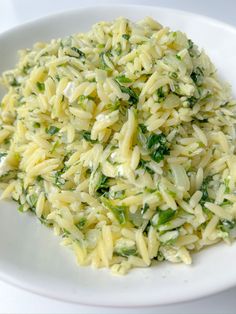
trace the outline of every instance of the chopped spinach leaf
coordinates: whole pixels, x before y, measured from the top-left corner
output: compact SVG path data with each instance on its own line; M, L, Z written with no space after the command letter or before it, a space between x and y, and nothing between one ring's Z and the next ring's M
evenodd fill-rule
M83 52L79 49L75 47L71 47L71 50L77 53L80 59L81 58L83 57L84 58L86 56L84 52Z
M201 84L204 74L202 69L200 67L196 67L193 71L190 76L194 83L197 85Z
M122 37L123 38L127 40L131 39L130 38L130 35L126 34L123 34Z
M45 84L41 82L37 82L36 84L39 91L42 92L45 90Z
M135 93L133 89L129 87L122 86L116 78L115 80L119 86L122 93L125 93L129 95L129 99L128 102L133 105L136 105L137 104L139 100L139 96Z
M230 220L223 219L219 221L221 222L220 223L219 226L221 230L228 233L233 229L236 227L236 221L235 219L231 221Z
M164 101L166 97L164 91L163 92L163 87L159 87L156 92L158 97L158 101L160 102Z
M125 206L121 206L113 205L111 200L108 199L104 197L101 197L101 200L104 206L112 212L117 220L121 225L126 223L126 215L125 210L126 212L126 208Z
M140 161L138 165L138 168L141 168L148 172L149 174L153 175L155 173L152 169L148 167L148 161L146 161L142 159L140 159Z
M83 130L85 131L81 131L81 134L83 138L87 141L92 143L96 143L97 141L96 140L92 140L91 137L91 132L87 131Z
M80 218L80 220L76 223L76 227L81 230L81 228L82 230L85 225L87 221L88 220L84 217Z
M149 206L146 202L143 207L141 209L141 213L143 216L144 212L145 214L146 212L149 208Z
M17 80L15 77L12 79L13 80L8 83L13 87L19 87L21 85Z
M191 108L193 108L196 103L197 103L198 99L196 97L192 96L188 98L187 97L188 106Z
M124 75L119 75L121 76L118 76L115 78L117 82L118 81L120 83L131 83L132 81Z
M59 132L60 129L58 127L54 126L50 126L50 127L46 129L46 133L52 135L54 135Z
M108 180L109 178L103 174L101 174L100 179L95 190L95 191L101 195L103 195L105 193L109 192L109 190L110 188L108 184Z
M201 206L202 205L206 204L204 203L211 200L210 199L208 192L208 186L209 184L212 180L212 176L207 176L203 181L202 186L201 184L200 192L201 190L203 194L202 195L200 202Z
M150 150L150 157L155 161L158 163L162 160L164 159L164 155L168 155L170 154L170 150L168 146L167 145L167 141L166 137L163 133L159 134L156 134L152 133L147 140L147 149Z
M158 221L156 226L157 228L162 225L168 222L173 218L176 213L176 211L171 209L166 209L168 210L163 210L159 211L161 210L158 211L159 215Z

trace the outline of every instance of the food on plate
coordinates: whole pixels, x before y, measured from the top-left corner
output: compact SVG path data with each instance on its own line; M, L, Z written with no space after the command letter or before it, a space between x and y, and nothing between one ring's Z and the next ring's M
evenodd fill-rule
M80 265L91 265L95 267L110 267L114 273L125 274L131 267L147 267L155 260L190 264L192 253L220 241L231 242L236 234L236 202L235 185L236 180L235 123L236 102L232 99L230 87L219 79L214 66L207 55L202 51L181 31L173 31L150 18L135 23L122 17L112 22L101 22L94 25L89 32L76 34L62 39L54 39L49 43L36 43L33 48L20 51L20 59L15 68L2 74L2 82L8 90L1 102L0 121L0 179L3 190L1 198L11 198L18 202L20 212L33 212L42 223L53 228L56 234L62 236L64 244L73 249Z

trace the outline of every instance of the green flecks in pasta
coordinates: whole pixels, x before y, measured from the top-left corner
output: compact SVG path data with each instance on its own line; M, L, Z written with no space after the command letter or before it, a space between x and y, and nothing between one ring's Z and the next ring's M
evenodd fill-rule
M159 134L154 134L154 133L150 135L147 140L147 148L150 152L150 157L155 161L158 163L162 160L163 160L165 155L169 155L170 154L170 150L168 146L167 145L167 141L166 137L163 133Z
M54 135L59 132L60 129L58 127L54 126L50 126L50 127L46 129L46 133L53 136Z
M199 68L201 67L196 67L192 72L190 76L193 81L196 85L200 85L202 83L204 75L203 69Z
M19 87L21 85L18 80L14 77L13 78L9 83L12 87Z
M202 193L202 197L200 201L201 204L204 205L206 201L207 202L210 201L209 192L208 194L208 189L209 185L212 180L212 176L207 176L203 181L202 185L200 189L201 190L203 194Z
M95 189L95 190L98 194L102 195L109 192L110 187L108 183L108 180L109 178L103 174L102 173L99 179L98 183Z
M87 220L87 218L85 217L81 217L77 223L75 224L78 229L81 230L85 227Z
M42 82L37 82L36 84L39 91L41 92L45 91L45 84Z
M120 224L122 225L126 223L126 207L124 206L119 206L113 205L112 200L109 200L104 197L101 197L101 200L104 206L111 211L119 223Z
M198 99L196 97L192 96L190 97L188 97L187 100L188 106L191 108L195 107L194 106L198 101Z
M128 102L133 105L136 105L137 104L139 100L139 96L137 94L132 88L128 87L122 86L116 78L115 80L119 86L121 91L123 92L121 93L125 93L129 95L129 99Z
M71 50L77 53L79 59L80 58L85 58L86 56L84 52L83 52L79 49L75 47L71 47Z
M126 40L129 40L130 39L130 35L128 34L123 34L122 37L123 38Z
M121 75L116 77L116 81L118 81L120 83L130 83L133 81L131 80L124 75Z
M87 131L81 131L81 134L84 139L89 142L93 143L97 143L97 141L96 140L92 140L91 137L91 132Z
M141 168L148 172L149 174L153 175L155 173L148 165L149 162L144 160L145 159L140 159L140 161L138 165L138 168Z
M161 102L165 100L166 96L163 90L163 87L159 87L156 92L158 97L158 102Z
M218 227L223 231L229 233L234 229L236 228L236 221L235 219L231 221L232 220L221 219L219 224Z

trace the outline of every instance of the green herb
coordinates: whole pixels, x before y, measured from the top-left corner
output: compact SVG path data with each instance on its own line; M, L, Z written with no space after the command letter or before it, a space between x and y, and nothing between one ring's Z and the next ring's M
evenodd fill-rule
M149 206L146 202L143 207L141 209L141 213L143 216L144 212L145 214L146 212L149 208Z
M176 211L171 209L167 209L167 210L158 211L159 215L157 224L156 226L157 228L162 225L168 222L175 216L176 212Z
M123 34L122 37L123 38L126 40L129 40L130 39L130 35L126 34Z
M118 56L120 56L122 52L121 44L119 43L118 42L116 49L114 49L115 54Z
M37 205L38 196L35 194L33 194L29 196L28 199L28 203L30 207L31 210L34 211L35 211L36 203Z
M193 108L194 106L198 101L198 99L193 96L192 96L188 98L187 97L187 101L190 108Z
M41 82L37 82L36 84L39 91L43 92L44 90L45 92L45 84Z
M160 102L164 101L166 97L164 91L163 92L163 87L159 87L161 88L158 88L156 92L158 97L158 101Z
M101 195L103 195L105 193L109 192L110 186L108 184L108 180L109 178L103 174L101 174L100 179L95 189L95 191Z
M39 174L36 178L36 181L39 182L43 180L43 177L40 175Z
M126 213L125 215L126 207L124 206L117 206L112 204L112 201L107 199L108 198L102 197L101 196L101 200L104 206L112 212L119 223L122 225L126 223Z
M193 51L194 45L193 41L189 39L188 42L188 46L189 44L188 49L189 55L192 57L194 57L195 53L194 55L194 49Z
M64 167L60 170L55 172L55 179L54 184L60 188L66 183L66 180L65 179L61 177L66 171L68 168L68 167L64 165Z
M87 221L88 220L84 217L83 217L79 219L81 220L78 221L78 223L76 223L76 227L81 230L81 228L82 230L85 225Z
M60 129L58 127L54 126L50 126L50 127L46 129L46 133L52 135L54 135L59 132Z
M152 175L156 173L152 170L152 169L148 167L148 161L146 161L142 159L140 159L140 161L138 165L138 168L141 168L148 172L148 173Z
M24 205L20 205L18 208L19 213L20 212L23 212L24 208Z
M181 57L177 54L176 53L176 58L179 60L181 60Z
M110 53L108 52L102 52L100 55L101 64L101 68L104 70L110 70L112 69L108 66L104 57L106 56L107 57L109 61L111 61L108 55Z
M36 122L34 122L33 127L36 128L40 128L40 123Z
M121 247L123 248L116 249L115 253L120 256L126 257L131 256L137 255L137 249L134 247Z
M114 79L120 83L131 83L132 81L124 75L119 75L121 76L118 76Z
M119 86L121 91L123 92L121 93L125 93L129 95L129 99L128 102L133 105L136 105L137 104L139 100L139 96L136 94L132 88L123 86L119 84L119 81L115 79L115 80Z
M91 137L91 132L87 131L83 130L85 131L81 131L81 134L83 138L87 141L92 143L96 143L97 141L96 140L92 140Z
M166 137L163 133L159 134L156 134L152 133L147 140L147 149L150 150L150 157L155 161L158 163L162 160L164 159L164 155L168 155L170 154L170 150L168 146L167 145L167 141Z
M27 62L27 64L23 66L22 72L25 74L28 74L30 69L31 69L31 67Z
M194 83L197 85L201 84L203 76L204 76L203 70L199 67L196 67L193 72L192 72L190 76Z
M219 228L223 231L228 233L233 229L236 227L236 221L235 219L231 221L229 220L223 219L221 220L220 221Z
M209 184L212 180L212 176L207 176L203 181L202 186L201 184L200 192L201 190L203 194L202 195L200 202L201 206L202 205L206 204L204 203L211 200L210 199L208 192L208 188Z
M177 79L178 78L178 74L175 72L171 72L169 75L169 77L173 79Z
M85 56L86 56L84 52L83 52L79 49L75 47L71 47L71 50L75 52L79 55L79 58L83 58L81 57L85 58Z
M17 87L21 85L17 80L15 77L14 77L12 81L8 83L13 87Z
M146 133L147 131L147 127L143 124L139 124L139 127L142 133Z
M225 188L225 192L226 194L230 193L229 181L230 180L226 178L224 181Z
M105 45L103 44L99 44L98 43L97 48L101 49L105 47Z

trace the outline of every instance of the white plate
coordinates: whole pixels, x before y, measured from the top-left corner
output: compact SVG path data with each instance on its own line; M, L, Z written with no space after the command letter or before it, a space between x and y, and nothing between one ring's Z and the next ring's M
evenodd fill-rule
M76 302L83 304L113 306L146 306L172 303L194 299L208 295L236 285L236 244L230 247L223 244L207 249L193 256L193 266L178 265L167 263L161 263L157 266L146 269L136 269L132 271L125 277L112 277L109 271L103 270L94 270L88 267L78 267L70 250L59 246L59 239L53 235L52 231L43 226L32 215L19 213L16 209L16 205L11 202L1 202L0 207L0 277L6 281L23 288L39 294L67 301ZM206 50L219 70L222 76L234 84L234 95L236 90L236 73L235 69L236 59L236 29L217 21L204 17L184 12L162 8L142 6L105 6L107 7L86 8L49 17L21 26L0 35L0 72L14 66L16 60L16 51L21 48L30 47L35 42L60 37L74 33L88 30L93 23L103 20L111 20L119 16L125 16L135 21L147 16L151 16L171 28L184 31L200 46Z

